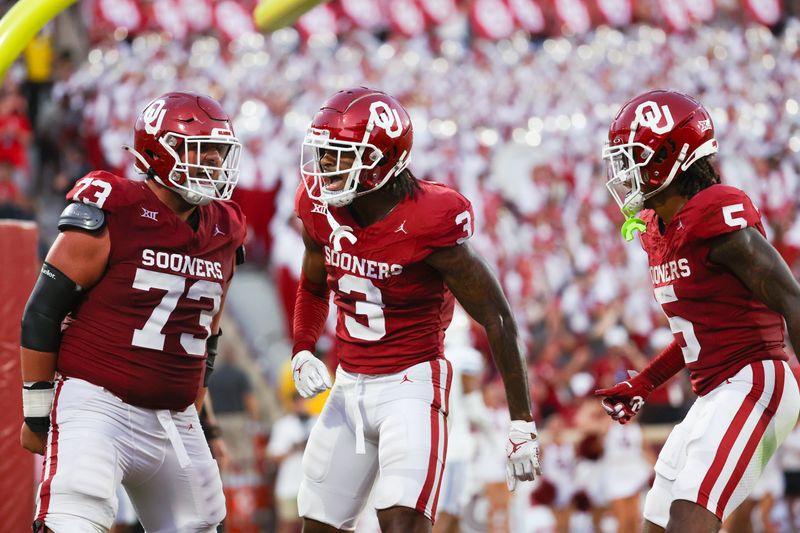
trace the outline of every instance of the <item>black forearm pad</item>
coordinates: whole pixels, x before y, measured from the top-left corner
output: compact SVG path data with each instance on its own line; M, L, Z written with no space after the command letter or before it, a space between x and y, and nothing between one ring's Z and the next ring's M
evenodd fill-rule
M25 348L42 352L57 352L59 347L61 335L61 324L68 313L73 310L81 296L81 288L64 274L51 265L45 262L32 292L27 303L22 317L20 345Z
M206 369L203 386L208 387L210 376L214 369L215 359L217 355L219 338L222 334L221 328L218 333L214 335L210 335L207 340L207 350Z

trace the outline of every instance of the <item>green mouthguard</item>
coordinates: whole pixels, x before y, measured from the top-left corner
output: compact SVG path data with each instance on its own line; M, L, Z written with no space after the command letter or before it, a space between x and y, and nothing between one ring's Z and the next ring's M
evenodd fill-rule
M644 221L633 214L629 214L624 212L626 219L621 228L621 234L626 241L632 241L634 237L634 232L638 231L643 234L646 230L646 225Z

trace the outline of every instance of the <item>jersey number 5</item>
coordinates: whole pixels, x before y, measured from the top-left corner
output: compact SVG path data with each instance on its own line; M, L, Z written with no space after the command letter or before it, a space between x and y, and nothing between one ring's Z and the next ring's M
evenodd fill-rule
M746 219L739 216L734 216L735 213L740 213L744 211L744 205L741 203L722 207L723 217L725 222L728 226L733 227L743 228L747 227L747 223Z
M678 316L674 316L666 315L673 335L682 334L683 340L683 344L676 338L680 345L684 359L687 364L697 361L699 357L701 348L698 340L695 334L693 325L690 321ZM663 306L665 304L678 301L673 285L668 285L661 287L655 288L655 296L657 301Z
M157 290L167 291L142 328L134 330L132 341L133 346L163 351L166 337L162 332L171 315L176 308L179 300L186 288L187 281L185 277L138 268L132 288L144 291ZM205 354L206 348L206 340L211 332L211 325L213 318L219 310L222 293L222 287L219 283L203 280L199 280L191 285L185 295L187 299L199 301L204 298L211 299L213 303L212 309L200 311L199 325L205 329L206 335L200 338L188 332L181 335L180 342L187 354L201 356Z

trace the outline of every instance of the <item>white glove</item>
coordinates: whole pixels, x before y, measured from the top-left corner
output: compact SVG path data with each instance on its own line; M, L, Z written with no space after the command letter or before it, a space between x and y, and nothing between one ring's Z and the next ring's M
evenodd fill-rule
M512 491L516 489L517 480L524 481L532 481L538 475L542 474L539 461L539 450L535 423L521 420L512 421L506 448L507 460L506 477L508 489Z
M332 384L330 376L326 365L309 351L304 350L299 352L293 357L292 362L293 377L296 390L304 398L308 399L327 389L331 388Z

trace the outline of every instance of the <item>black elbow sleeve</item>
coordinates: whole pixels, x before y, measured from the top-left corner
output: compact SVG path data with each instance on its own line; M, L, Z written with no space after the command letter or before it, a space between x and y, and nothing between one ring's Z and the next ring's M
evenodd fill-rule
M25 348L43 352L57 352L59 347L61 335L61 324L68 313L73 310L81 296L81 288L67 276L51 265L45 262L24 310L21 327L21 336L20 345Z

